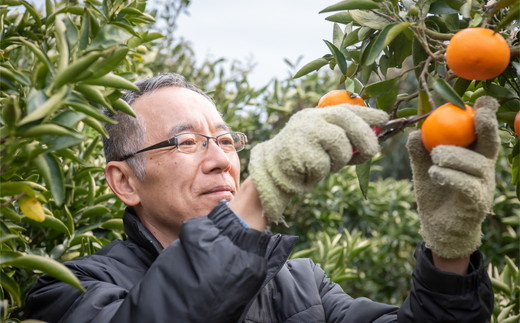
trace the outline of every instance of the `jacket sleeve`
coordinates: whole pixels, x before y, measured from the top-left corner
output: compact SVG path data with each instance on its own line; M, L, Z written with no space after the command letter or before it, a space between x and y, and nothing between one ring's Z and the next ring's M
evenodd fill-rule
M208 216L190 219L183 225L179 239L163 250L148 270L142 274L142 278L129 290L98 280L79 271L75 271L87 291L80 295L60 282L56 282L32 293L32 303L45 302L50 311L61 302L68 302L72 304L59 322L172 322L225 322L236 321L247 304L261 286L266 274L265 252L270 236L265 233L243 227L233 212L228 208L226 203L221 203Z
M314 269L316 281L319 287L323 305L328 322L354 322L358 323L367 322L397 322L402 323L415 322L438 322L477 323L490 321L493 304L493 293L489 278L482 264L482 254L477 251L471 257L470 272L466 275L460 275L443 272L437 269L433 264L430 251L421 243L416 250L415 255L417 262L412 277L412 288L408 296L400 308L372 301L366 298L352 298L342 290L340 286L330 281L318 265Z
M340 285L333 282L328 278L320 266L313 264L314 268L314 277L318 287L327 322L358 323L367 323L371 322L380 323L396 322L398 307L382 303L376 302L364 297L354 298L344 292Z
M482 254L478 250L470 256L470 267L467 275L459 275L440 271L433 264L431 252L424 244L420 244L415 252L416 266L413 273L412 288L407 298L398 312L398 322L454 322L461 323L465 322L472 323L489 322L492 314L494 299L493 291L490 280L482 263Z

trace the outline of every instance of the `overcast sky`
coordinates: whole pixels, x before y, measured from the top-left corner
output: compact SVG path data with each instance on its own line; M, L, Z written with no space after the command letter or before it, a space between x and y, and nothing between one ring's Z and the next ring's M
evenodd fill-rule
M188 8L189 15L181 15L178 24L178 35L191 42L199 61L205 58L226 58L230 60L236 59L245 62L250 61L256 64L250 80L254 85L261 87L274 77L285 78L288 74L288 67L284 62L284 57L295 64L298 58L302 57L298 67L329 52L322 39L332 40L333 24L325 20L326 16L331 14L319 14L319 11L340 0L193 0ZM45 0L27 0L40 8L44 7ZM155 0L149 0L148 4L153 4Z
M320 10L339 1L329 0L193 0L188 10L190 14L181 16L179 23L178 34L192 43L198 58L202 59L206 57L236 59L243 61L251 60L257 64L251 77L251 82L258 86L264 85L274 77L282 78L288 75L288 66L283 62L285 57L294 64L299 57L304 56L299 66L328 53L328 49L322 39L332 40L333 24L325 20L326 16L331 14L319 14Z

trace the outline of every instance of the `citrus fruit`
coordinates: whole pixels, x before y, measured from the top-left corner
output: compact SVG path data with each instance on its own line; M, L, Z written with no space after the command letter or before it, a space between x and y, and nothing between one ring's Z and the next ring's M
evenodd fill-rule
M321 108L341 104L349 104L353 105L366 106L366 104L363 99L359 96L355 94L350 93L349 91L343 90L332 90L321 97L318 103L318 108Z
M517 136L520 137L520 111L518 111L515 117L514 122L514 129L516 133Z
M474 117L475 113L473 108L467 105L464 110L451 103L447 103L435 109L425 120L421 128L422 143L428 151L439 145L454 145L464 147L468 146L476 140L476 133L474 123Z
M509 63L510 57L510 51L507 41L499 34L490 29L477 27L463 29L456 33L451 39L446 49L446 59L448 67L458 76L470 80L485 80L492 79L501 74L506 68Z
M364 100L359 96L348 91L344 90L332 90L321 97L318 103L317 108L322 108L342 104L348 104L362 106L367 106ZM372 129L376 135L379 135L381 131L381 127L372 127ZM358 155L359 151L355 148L353 148L353 155Z

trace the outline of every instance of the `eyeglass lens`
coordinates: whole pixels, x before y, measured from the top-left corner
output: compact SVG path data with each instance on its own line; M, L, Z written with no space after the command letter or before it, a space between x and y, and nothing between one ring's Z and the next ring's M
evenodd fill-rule
M192 133L183 133L176 136L177 140L177 148L181 151L187 153L193 153L197 151L202 149L207 148L210 139L215 141L216 144L223 150L227 152L238 151L242 150L245 146L245 136L240 133L228 133L220 135L216 137L211 137L200 134Z

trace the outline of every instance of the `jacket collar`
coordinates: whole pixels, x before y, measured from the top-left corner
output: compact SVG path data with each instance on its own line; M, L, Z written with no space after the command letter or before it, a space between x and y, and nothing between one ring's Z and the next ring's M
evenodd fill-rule
M124 230L130 240L132 240L138 245L142 247L147 251L155 258L157 257L164 248L155 237L142 223L132 207L126 207L123 217Z

